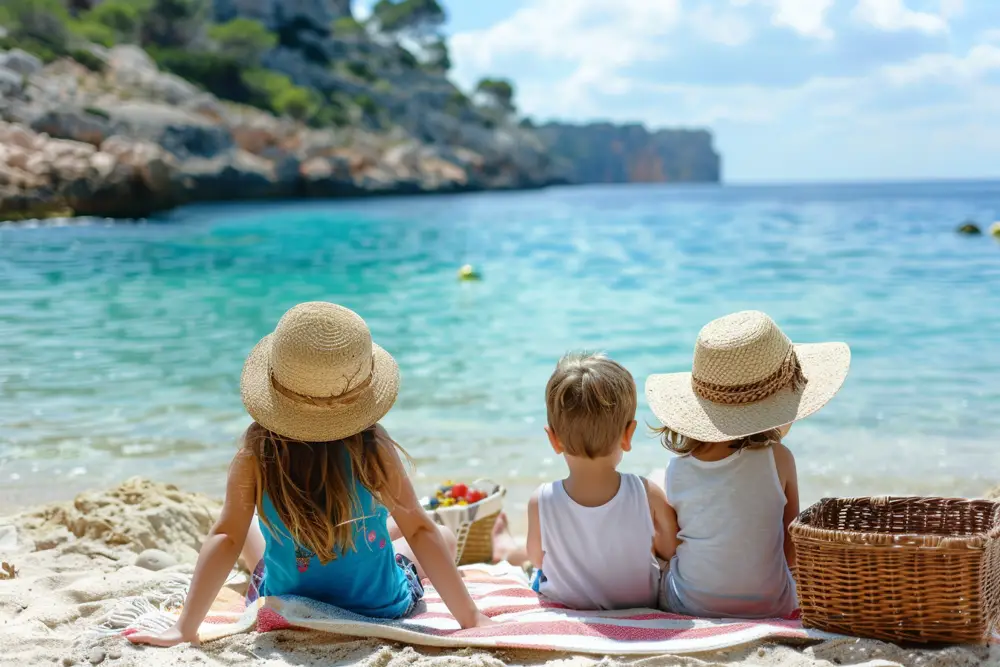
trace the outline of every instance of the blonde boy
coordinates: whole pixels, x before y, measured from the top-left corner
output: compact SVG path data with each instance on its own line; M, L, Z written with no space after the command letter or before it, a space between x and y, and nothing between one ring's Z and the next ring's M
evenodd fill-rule
M600 354L572 353L561 358L546 387L548 425L545 429L554 452L564 457L570 473L566 479L542 485L529 500L528 556L539 568L532 587L547 598L575 609L621 609L656 606L660 572L654 554L669 562L676 546L676 528L663 491L638 476L616 471L624 453L631 450L631 440L636 428L636 387L632 375L618 363Z

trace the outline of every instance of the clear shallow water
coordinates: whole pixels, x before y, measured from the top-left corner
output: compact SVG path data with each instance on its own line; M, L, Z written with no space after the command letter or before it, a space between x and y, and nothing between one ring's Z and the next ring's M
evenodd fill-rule
M830 494L922 493L976 494L1000 480L1000 245L988 237L957 237L952 229L967 216L987 223L1000 217L1000 183L903 185L691 188L630 186L378 201L198 207L139 225L91 221L64 227L0 227L0 508L64 496L139 473L220 494L228 461L246 421L237 386L244 357L288 307L305 300L331 300L355 309L368 321L376 340L397 357L404 377L401 397L384 423L418 462L418 486L448 477L488 476L511 485L512 509L520 508L532 487L563 472L544 440L544 384L559 354L574 347L605 350L632 370L641 388L647 374L686 368L698 329L712 318L748 307L765 310L797 341L847 340L854 352L851 375L839 396L821 412L796 426L788 440L798 459L805 502ZM666 452L642 428L624 468L641 473L666 464ZM464 262L473 262L486 276L481 283L459 283L454 274ZM640 398L640 422L654 422Z

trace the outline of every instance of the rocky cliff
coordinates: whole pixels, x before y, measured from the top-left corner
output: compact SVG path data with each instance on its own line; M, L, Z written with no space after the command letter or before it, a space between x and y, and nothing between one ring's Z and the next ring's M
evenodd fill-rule
M135 217L189 202L270 197L325 197L526 188L565 182L718 180L718 161L707 133L647 133L641 126L534 127L515 118L512 87L506 81L484 80L476 94L465 94L450 81L447 44L437 30L445 15L437 0L382 0L364 25L351 16L350 0L1 0L0 19L0 219L72 214Z
M690 182L719 182L721 178L721 158L714 148L711 134L705 130L663 130L650 132L640 124L616 125L605 123L582 125L550 123L536 129L538 134L561 170L571 183Z

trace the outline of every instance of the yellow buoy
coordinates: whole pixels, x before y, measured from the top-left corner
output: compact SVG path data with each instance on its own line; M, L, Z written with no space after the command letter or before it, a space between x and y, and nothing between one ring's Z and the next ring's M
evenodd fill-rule
M996 238L1000 238L1000 221L996 221L990 226L989 231L990 235Z
M459 281L474 281L481 280L481 276L471 264L466 264L459 269L458 274Z

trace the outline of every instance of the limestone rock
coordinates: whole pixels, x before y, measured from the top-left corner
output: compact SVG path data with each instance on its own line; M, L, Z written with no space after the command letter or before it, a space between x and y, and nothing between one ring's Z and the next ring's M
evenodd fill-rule
M20 49L16 48L0 55L0 68L11 70L23 76L31 76L41 71L43 64L39 58Z
M171 153L182 158L190 156L204 158L209 158L230 150L233 146L233 136L224 125L179 108L152 102L125 102L110 110L111 123L116 133L158 144Z
M34 131L45 133L55 138L69 139L98 146L112 133L110 124L104 116L78 109L51 109L40 116L30 125Z
M18 95L22 92L24 85L24 76L16 71L4 67L0 67L0 99L7 97L12 97Z
M957 234L970 235L981 235L983 230L975 223L973 221L967 220L956 229Z

